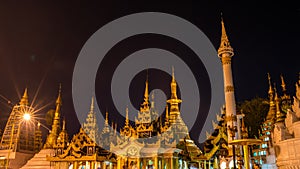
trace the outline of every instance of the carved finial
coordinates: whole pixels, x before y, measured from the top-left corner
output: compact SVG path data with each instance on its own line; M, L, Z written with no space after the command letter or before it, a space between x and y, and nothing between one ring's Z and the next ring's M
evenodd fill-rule
M209 139L211 135L207 130L206 133L206 138Z
M126 108L126 114L125 125L128 126L129 126L129 122L128 111L128 105Z
M166 117L165 115L166 121L168 121L169 117L168 105L166 105Z
M175 82L176 83L175 79L174 66L172 66L172 82Z
M19 104L22 105L28 105L28 95L27 86L25 89L22 97Z
M64 131L65 129L65 124L66 122L64 117L63 122L62 130Z
M283 122L285 118L285 114L281 111L280 104L280 98L278 96L275 84L274 85L275 98L276 110L276 123L278 123Z
M105 126L108 126L108 111L106 111Z
M274 88L275 98L274 98L276 102L279 102L279 98L277 93L276 84L275 82L274 84Z
M62 87L61 82L59 85L59 89L58 96L56 102L57 105L62 105L61 91Z
M92 97L91 100L90 111L93 112L94 112L94 97Z
M232 57L234 55L233 48L231 46L227 36L224 24L223 18L221 15L221 22L222 30L221 41L220 46L218 50L218 56L221 58L223 54L226 54L226 57Z
M212 119L212 124L214 129L217 129L218 128L218 124L213 120Z
M274 93L273 88L271 82L271 77L269 73L267 73L268 77L269 89L268 93L270 98L271 100L272 98Z
M216 113L217 121L219 121L223 120L223 119L218 113L217 115Z
M282 74L280 75L281 81L281 85L283 93L286 94L287 89L286 91L286 85Z
M177 86L175 78L174 69L173 65L172 68L172 74L171 89L171 99L177 100L178 99L177 94Z
M153 110L155 106L154 95L154 91L152 91L151 100L151 107Z
M58 96L56 100L56 107L55 114L56 120L58 120L59 122L60 118L60 109L62 105L62 101L61 90L61 84L60 82Z
M145 87L144 98L144 106L150 105L149 104L149 96L148 83L148 78L145 83Z

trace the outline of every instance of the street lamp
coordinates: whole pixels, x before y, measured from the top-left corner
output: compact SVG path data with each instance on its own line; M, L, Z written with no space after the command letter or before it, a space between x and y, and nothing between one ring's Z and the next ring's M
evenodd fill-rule
M231 135L232 140L234 140L236 135L237 130L237 126L235 126L233 122L236 118L236 116L232 115L231 120L232 118L232 126L229 125L228 128L230 132L230 137ZM236 165L235 162L236 164L235 149L235 145L232 145L233 162L233 168L236 169Z

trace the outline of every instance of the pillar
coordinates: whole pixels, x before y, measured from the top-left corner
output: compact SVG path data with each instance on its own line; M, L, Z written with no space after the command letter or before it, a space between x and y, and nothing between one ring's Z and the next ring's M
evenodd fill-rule
M95 163L96 162L92 161L90 163L90 169L95 169Z
M138 156L136 160L136 165L138 169L140 169L140 158Z
M120 169L121 169L121 158L118 158L117 163L117 168Z
M243 145L244 155L244 157L245 169L250 169L249 153L248 146L249 145Z
M73 164L73 169L78 169L78 162L76 160Z
M158 160L156 155L154 158L154 165L155 169L158 169Z

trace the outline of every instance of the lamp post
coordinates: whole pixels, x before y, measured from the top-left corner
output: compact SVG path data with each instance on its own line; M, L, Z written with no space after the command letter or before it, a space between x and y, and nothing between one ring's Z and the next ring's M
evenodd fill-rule
M259 144L263 141L259 139L240 139L238 140L234 140L229 143L229 144L233 145L237 144L235 145L241 145L243 146L244 154L244 159L245 169L250 169L250 163L251 161L249 159L249 153L248 146L251 145Z
M230 132L230 137L231 135L232 140L234 140L236 135L237 130L237 126L235 126L233 122L236 118L236 116L232 115L231 119L232 121L232 126L229 125L228 128ZM235 150L235 145L232 145L232 149L233 163L233 168L236 169L236 163L235 165L236 160L235 153L236 155Z
M10 153L12 151L11 148L12 150L12 145L14 134L15 123L18 122L18 127L16 139L16 144L15 144L13 149L15 149L17 144L19 133L20 135L20 130L21 122L22 124L23 120L25 121L29 121L31 119L31 115L30 113L25 111L20 119L16 119L16 115L12 116L12 121L11 119L12 126L10 140L10 142L8 150L7 160L6 165L6 169L8 169L9 165Z

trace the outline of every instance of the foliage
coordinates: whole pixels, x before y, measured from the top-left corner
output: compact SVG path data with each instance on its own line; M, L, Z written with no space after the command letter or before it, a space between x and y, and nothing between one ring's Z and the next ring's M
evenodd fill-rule
M242 102L237 105L237 110L245 114L244 121L246 128L247 126L249 138L252 138L259 137L258 130L260 130L260 126L264 121L264 120L267 115L269 109L269 105L268 100L263 98L257 97L254 98L250 100L246 100Z
M55 111L54 109L50 109L46 114L45 118L46 122L46 124L51 126L53 122Z

